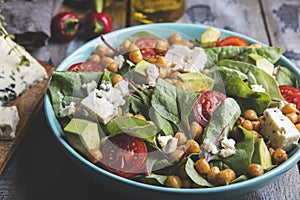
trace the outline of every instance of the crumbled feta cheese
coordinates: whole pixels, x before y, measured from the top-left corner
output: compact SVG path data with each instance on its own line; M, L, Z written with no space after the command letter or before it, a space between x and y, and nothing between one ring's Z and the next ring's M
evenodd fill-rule
M121 69L123 65L123 64L125 61L124 56L122 55L117 55L119 56L114 56L114 62L118 67L118 69Z
M279 108L269 108L264 111L263 116L261 119L261 124L262 128L261 130L261 134L269 140L270 144L273 148L281 148L287 151L291 150L294 146L298 144L298 141L300 137L300 133L295 126L290 120L290 119L283 114Z
M182 45L172 45L167 52L165 56L169 66L175 65L173 69L174 70L182 70L186 72L200 72L205 66L206 61L207 63L207 56L203 48L199 47L195 47L194 49L190 49L189 47Z
M178 140L178 138L173 137L169 135L167 136L158 136L158 138L157 138L159 143L162 148L163 152L167 153L171 153L175 151L177 146Z
M121 92L117 89L116 88L112 88L108 91L95 89L93 92L89 93L89 94L86 98L81 101L82 106L88 110L90 112L94 113L99 121L105 124L111 120L111 119L117 115L118 107L122 105L124 105L125 101L122 97L122 96Z
M253 91L258 92L266 92L265 88L262 87L262 85L252 85L250 86Z
M222 158L225 158L230 156L234 154L235 154L236 151L235 146L235 141L233 139L229 139L226 137L225 136L221 142L221 147L222 145L223 149L222 148L219 154Z
M101 90L109 91L112 87L112 86L111 82L107 81L102 81L99 87Z
M157 66L153 64L149 64L147 67L146 71L147 77L147 81L150 86L154 87L156 85L156 81L159 76L159 71L157 67L155 67Z
M115 84L114 88L118 89L121 93L123 98L124 97L125 97L129 95L130 94L128 86L128 84L129 86L128 81L124 80L119 81L117 84Z
M60 117L71 116L69 115L74 115L76 110L75 103L76 102L71 102L70 105L66 106L65 107L60 109Z
M89 93L96 89L97 88L97 84L96 81L93 80L89 83L84 83L82 86L82 88L86 89L88 93Z
M218 153L218 149L217 149L216 145L207 138L205 139L204 140L202 146L207 152L211 152L212 154L216 154Z
M0 140L11 140L15 138L15 134L19 120L19 118L18 111L16 106L13 106L9 107L0 107Z

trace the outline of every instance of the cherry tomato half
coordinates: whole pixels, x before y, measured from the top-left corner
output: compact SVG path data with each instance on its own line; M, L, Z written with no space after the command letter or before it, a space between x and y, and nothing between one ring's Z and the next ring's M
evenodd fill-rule
M281 85L280 84L279 89L282 95L287 102L296 104L297 109L300 110L300 90L294 87L287 85Z
M209 91L202 92L201 96L199 97L192 110L192 113L195 120L201 125L205 127L209 121L214 111L217 107L227 96L224 94L218 91L212 90L207 90Z
M157 54L155 50L156 45L157 41L155 38L147 37L149 38L140 38L135 41L135 43L139 48L140 49L143 56L143 59L147 60L152 57L155 57Z
M128 178L132 177L140 173L145 167L148 151L145 143L142 139L135 137L129 135L124 133L111 137L105 144L102 149L103 159L101 160L102 164L102 168L110 172L123 177Z
M76 63L70 66L67 71L78 72L92 72L103 71L104 69L100 64L94 61L84 61L86 62L82 62Z
M227 46L247 46L249 45L248 42L241 38L237 36L229 36L217 42L216 46L218 47Z

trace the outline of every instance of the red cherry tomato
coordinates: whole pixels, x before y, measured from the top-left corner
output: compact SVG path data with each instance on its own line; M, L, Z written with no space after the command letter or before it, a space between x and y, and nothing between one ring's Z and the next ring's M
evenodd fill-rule
M157 41L155 38L147 37L149 38L140 38L135 41L135 43L139 48L143 56L143 59L147 60L152 57L155 57L157 54L155 50L156 45Z
M287 85L281 85L280 84L279 89L282 95L287 102L296 104L297 109L300 110L300 90L294 87Z
M70 66L67 71L78 72L92 72L103 71L104 69L101 65L94 61L84 61L86 62L82 62L76 63Z
M192 113L195 120L201 125L205 127L209 121L214 111L217 107L226 97L226 95L218 91L213 90L209 90L204 92L203 92L195 104L192 110Z
M241 38L237 36L229 36L217 42L216 46L218 47L227 46L247 46L249 45L248 42Z
M123 177L128 178L132 177L142 172L143 168L144 170L148 152L145 142L141 138L134 137L124 133L111 137L104 145L102 150L103 158L101 161L101 167L110 172Z

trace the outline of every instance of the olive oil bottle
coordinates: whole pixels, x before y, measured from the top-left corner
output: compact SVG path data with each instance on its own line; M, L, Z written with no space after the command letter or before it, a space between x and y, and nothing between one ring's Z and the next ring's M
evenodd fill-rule
M177 20L184 14L185 6L185 0L131 0L131 12L134 19L135 20L140 23L144 23L148 24L150 23L169 22L173 22Z

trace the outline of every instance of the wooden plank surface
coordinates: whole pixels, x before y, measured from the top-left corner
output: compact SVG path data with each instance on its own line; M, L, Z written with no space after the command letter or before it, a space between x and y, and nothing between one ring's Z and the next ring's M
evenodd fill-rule
M288 0L290 1L282 0L262 0L262 4L266 19L267 28L270 36L270 41L272 45L278 45L283 47L285 51L284 54L287 57L300 69L300 0Z
M28 128L33 121L37 112L40 108L42 104L44 95L45 93L47 84L52 74L54 67L44 62L40 62L46 70L48 75L48 78L36 84L28 90L15 100L11 101L5 105L9 106L16 105L18 110L20 120L17 126L16 136L13 140L9 141L0 141L0 176L5 168L7 163L15 150L21 139L26 132Z

